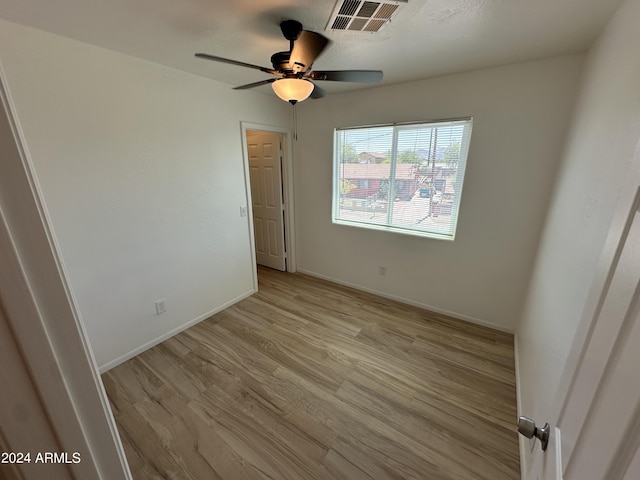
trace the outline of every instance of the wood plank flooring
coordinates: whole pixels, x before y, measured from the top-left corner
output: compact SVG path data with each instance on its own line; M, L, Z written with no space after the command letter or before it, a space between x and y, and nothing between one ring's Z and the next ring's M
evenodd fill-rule
M512 336L305 276L260 268L258 293L102 375L135 479L312 480L458 479L495 480L519 478L513 345Z

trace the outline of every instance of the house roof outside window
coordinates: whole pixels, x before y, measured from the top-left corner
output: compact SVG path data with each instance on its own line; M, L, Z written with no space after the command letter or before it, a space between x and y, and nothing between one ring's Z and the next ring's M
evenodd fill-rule
M359 157L360 162L367 163L382 163L387 157L387 155L374 152L363 152L358 155L358 159Z

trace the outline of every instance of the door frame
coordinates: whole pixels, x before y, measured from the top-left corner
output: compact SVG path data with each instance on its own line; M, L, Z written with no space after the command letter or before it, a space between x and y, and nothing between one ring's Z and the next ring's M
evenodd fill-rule
M2 122L3 172L8 184L15 185L10 202L0 198L0 309L12 336L2 341L20 353L22 366L29 373L28 378L19 375L20 364L6 374L10 387L17 391L18 382L25 381L31 385L37 396L24 399L26 408L45 412L48 422L41 422L39 427L51 434L68 454L79 449L83 452L80 463L68 465L70 477L92 479L106 478L123 480L132 478L110 406L73 294L49 217L8 87L3 68L0 63L0 114L7 120ZM20 419L9 417L7 422L0 425L3 448L15 448L11 432L25 425ZM36 471L25 469L21 472L23 479L39 478Z
M544 409L551 414L547 419L552 427L549 449L554 449L557 457L556 474L558 480L562 478L564 466L561 432L556 426L561 423L565 414L570 394L590 343L624 245L632 217L631 213L640 201L640 139L636 146L615 207L605 242L603 246L581 315L577 325L573 340L556 389L548 399L548 403ZM529 471L536 459L536 455L545 455L539 450L534 453L528 466L521 463L521 471L523 479L527 478ZM520 437L521 461L524 446L532 444Z
M572 386L578 369L583 360L585 352L592 334L603 303L623 246L624 232L629 228L628 221L630 212L636 204L640 189L640 140L636 146L625 182L620 194L609 229L596 269L595 275L587 297L583 311L578 323L571 348L568 355L552 405L559 406L556 411L557 417L553 420L560 421L564 413L567 394Z
M295 249L295 221L293 195L294 190L293 181L293 172L292 137L291 130L285 127L241 121L241 138L242 142L246 197L248 214L248 219L255 290L258 290L257 277L257 267L255 247L255 234L254 230L251 191L251 186L249 170L249 160L247 140L247 131L258 131L281 134L283 139L282 152L283 158L281 163L282 177L283 202L285 211L284 215L285 245L287 255L286 268L288 272L297 272Z

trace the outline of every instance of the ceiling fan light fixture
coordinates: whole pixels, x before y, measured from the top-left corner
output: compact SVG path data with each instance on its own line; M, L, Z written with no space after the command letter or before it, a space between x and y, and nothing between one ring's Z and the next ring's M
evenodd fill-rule
M314 84L307 80L295 78L281 78L272 83L272 87L277 96L283 100L294 104L302 101L308 98L314 90Z

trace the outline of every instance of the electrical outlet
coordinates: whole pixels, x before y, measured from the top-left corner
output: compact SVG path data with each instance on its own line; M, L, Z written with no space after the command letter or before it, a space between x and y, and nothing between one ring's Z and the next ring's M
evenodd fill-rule
M156 315L159 315L166 312L166 299L162 299L155 302Z
M378 266L378 275L383 276L385 276L387 272L387 267L383 265L379 265L381 266Z

